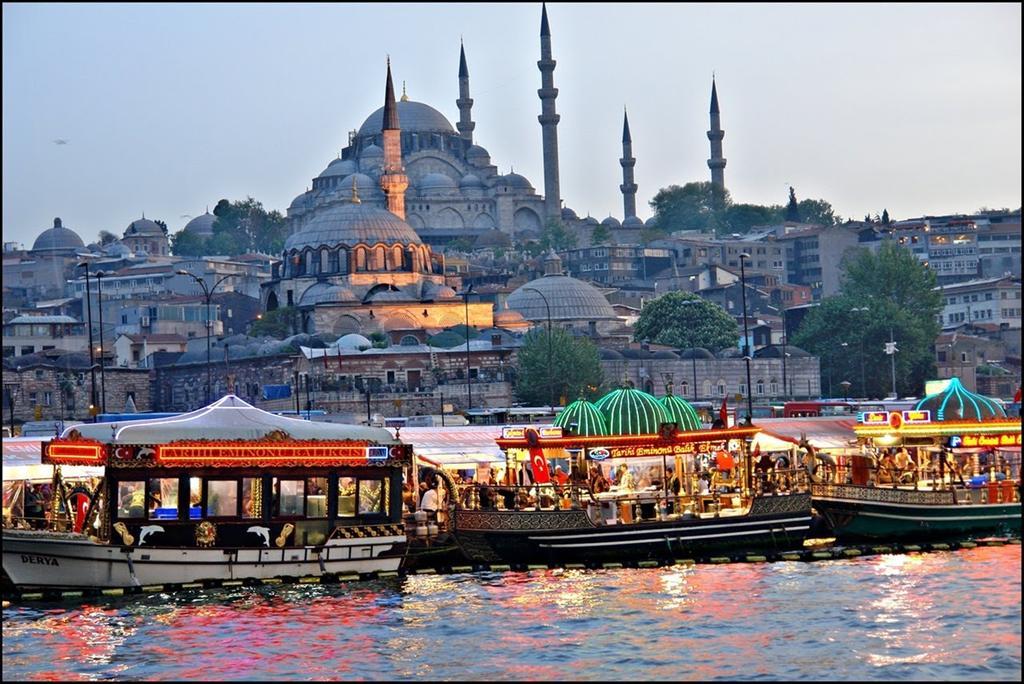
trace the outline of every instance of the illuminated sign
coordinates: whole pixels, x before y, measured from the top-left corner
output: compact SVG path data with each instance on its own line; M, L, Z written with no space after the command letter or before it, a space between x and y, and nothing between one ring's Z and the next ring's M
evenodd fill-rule
M504 427L502 430L502 439L521 439L525 437L525 427Z
M589 450L588 454L591 459L596 460L602 460L607 459L610 455L610 451L606 448L596 448Z
M963 435L961 438L963 447L999 447L1014 446L1019 447L1022 445L1021 434L1016 434L973 435Z
M368 460L384 460L388 458L389 454L389 449L385 446L368 446L366 449L366 456Z
M84 443L50 442L45 445L45 462L56 464L83 465L94 465L101 464L105 459L105 446L99 443Z
M946 446L950 448L957 448L963 446L963 440L961 436L957 435L952 435L947 438Z
M910 410L902 412L902 422L907 425L924 424L931 422L931 414L929 410Z
M563 429L560 427L541 427L539 430L539 434L541 438L559 438L563 437Z
M902 427L903 423L903 417L901 412L894 411L889 413L888 420L889 426L894 429L898 430Z
M860 422L866 425L888 425L888 413L884 411L865 411L860 416Z
M611 458L664 456L671 456L704 452L712 450L713 446L707 443L690 442L659 445L632 445L609 448L609 454Z
M364 462L368 460L384 460L391 456L399 459L406 453L404 444L391 449L387 446L368 445L349 442L332 442L319 441L282 443L270 442L238 442L216 443L195 442L160 445L155 447L157 461L163 465L216 464L224 465L261 463L268 464L302 463L327 465L340 462Z

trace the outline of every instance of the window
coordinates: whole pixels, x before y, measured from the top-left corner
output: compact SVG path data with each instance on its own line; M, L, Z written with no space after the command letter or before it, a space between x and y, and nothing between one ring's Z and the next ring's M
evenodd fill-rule
M43 406L52 406L52 391L43 391Z
M178 478L155 478L149 480L149 499L148 506L150 519L169 520L175 520L178 516Z
M242 478L242 518L262 518L262 478Z
M361 515L366 514L378 514L384 512L385 507L382 500L383 490L383 480L361 480L358 487L359 495L359 512Z
M146 514L145 502L146 498L145 481L138 480L136 481L123 481L118 483L118 506L117 513L119 518L144 518Z
M717 392L719 396L725 396L725 384L723 383L719 383L717 387Z
M756 392L759 396L764 394L764 385L763 381L758 381L756 384Z
M232 517L238 515L238 480L206 480L207 502L206 513L207 517Z
M302 516L304 507L304 482L300 480L279 480L274 477L275 505L274 515L283 517L290 516Z
M338 517L354 517L356 514L355 504L356 484L355 478L349 477L339 477L338 482Z
M315 477L306 479L306 518L327 518L327 479L323 477Z

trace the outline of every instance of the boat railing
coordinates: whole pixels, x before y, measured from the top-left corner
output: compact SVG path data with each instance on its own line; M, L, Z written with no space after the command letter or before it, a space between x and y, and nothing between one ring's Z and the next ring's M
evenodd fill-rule
M893 463L880 462L872 456L858 455L835 462L824 461L806 469L815 483L822 484L853 485L887 488L932 491L955 491L958 502L968 501L978 503L995 497L989 491L989 483L1008 483L994 489L1010 491L1011 484L1020 482L1020 456L995 457L988 463L979 463L977 458L969 458L963 465L951 459L940 465L938 455L901 467ZM999 501L1005 500L1007 494L999 493ZM864 459L858 464L854 459Z

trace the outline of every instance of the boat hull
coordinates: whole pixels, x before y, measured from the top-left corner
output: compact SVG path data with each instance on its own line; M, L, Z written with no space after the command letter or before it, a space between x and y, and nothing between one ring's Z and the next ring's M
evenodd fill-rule
M365 574L398 570L405 550L405 535L359 539L335 539L320 547L309 546L285 548L173 548L150 546L132 547L95 543L80 535L10 530L3 532L3 570L18 590L37 589L126 588L150 585L174 585L194 582L312 576L326 574Z
M476 563L543 564L583 563L700 557L729 550L791 549L801 546L809 531L812 520L809 494L757 498L746 515L678 519L670 521L596 526L583 510L525 511L456 511L453 523L456 540L466 557Z
M1021 502L1005 503L956 503L952 491L918 491L846 485L816 485L812 488L814 508L826 521L838 538L880 540L899 539L949 538L993 534L1021 534Z

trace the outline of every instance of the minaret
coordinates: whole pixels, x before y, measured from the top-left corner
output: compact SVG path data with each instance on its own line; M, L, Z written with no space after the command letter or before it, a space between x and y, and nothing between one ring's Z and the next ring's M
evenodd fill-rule
M459 98L455 101L460 113L460 119L456 126L461 136L471 145L473 141L473 132L476 123L471 120L471 108L474 100L470 97L469 82L469 76L464 47L460 42L460 61L458 78L459 82Z
M385 100L382 131L384 157L380 185L386 197L386 209L401 218L405 220L404 195L409 183L402 164L399 118L395 98L389 59L388 58Z
M713 78L710 109L710 130L706 132L710 142L711 158L706 162L711 171L711 182L721 190L725 190L724 175L724 169L726 162L722 155L722 141L724 133L720 126L720 117L716 86Z
M623 182L620 189L623 194L624 210L624 219L636 216L636 192L638 187L634 181L633 169L636 160L632 155L632 146L627 114L624 109L624 121L622 139L623 156L620 160L623 172Z
M558 92L553 83L553 72L557 63L551 58L551 39L546 10L546 5L542 4L542 14L540 34L541 42L541 58L537 63L542 75L542 88L537 91L542 103L542 114L537 118L542 127L546 217L561 220L561 204L560 197L557 134L557 125L560 118L555 111L555 102Z

